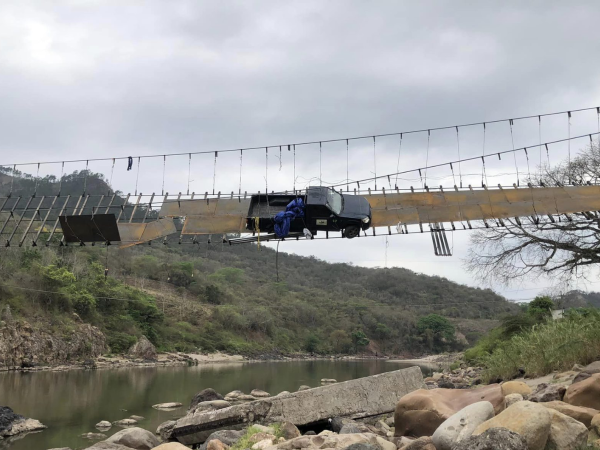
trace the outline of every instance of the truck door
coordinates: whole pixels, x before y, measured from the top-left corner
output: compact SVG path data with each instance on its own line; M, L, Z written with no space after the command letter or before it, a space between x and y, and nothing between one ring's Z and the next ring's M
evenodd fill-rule
M313 225L315 230L330 230L332 226L332 221L334 217L332 213L328 207L324 205L314 205L311 209L311 218L310 216L311 225Z

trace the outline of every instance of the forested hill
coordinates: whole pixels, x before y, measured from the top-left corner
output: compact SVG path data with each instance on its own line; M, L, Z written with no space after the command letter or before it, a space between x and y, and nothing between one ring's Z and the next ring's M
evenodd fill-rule
M75 320L73 311L84 321L98 326L106 335L112 352L123 352L143 333L162 350L207 351L220 350L250 354L308 351L321 353L367 351L409 355L435 351L458 349L473 341L505 315L515 311L517 307L490 291L466 287L442 278L417 274L407 269L368 269L345 264L331 264L315 259L280 253L278 262L279 278L277 282L275 250L250 244L234 246L219 243L177 244L176 240L166 245L156 243L120 250L116 247L66 247L0 248L0 309L10 304L13 317L61 333ZM23 195L28 195L27 183L32 181L19 176L14 183ZM95 181L87 185L107 187L100 176L92 174ZM54 191L56 180L50 180L46 188ZM74 190L81 177L71 176ZM63 191L70 186L63 182Z

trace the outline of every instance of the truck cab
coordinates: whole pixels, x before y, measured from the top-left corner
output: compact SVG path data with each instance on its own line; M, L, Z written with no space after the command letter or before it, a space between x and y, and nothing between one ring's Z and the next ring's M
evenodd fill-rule
M314 236L319 231L342 231L345 238L353 238L359 236L361 230L366 230L370 227L371 219L371 208L366 198L360 196L340 193L329 187L316 186L307 188L306 194L301 195L285 194L260 194L252 196L246 223L247 230L271 233L275 231L275 216L290 209L288 205L295 201L303 205L302 213L290 219L289 233L302 233L304 229L308 229Z

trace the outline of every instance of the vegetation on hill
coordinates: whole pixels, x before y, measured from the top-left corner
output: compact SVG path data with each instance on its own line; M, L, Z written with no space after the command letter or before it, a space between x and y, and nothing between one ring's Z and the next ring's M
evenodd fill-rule
M600 355L600 310L593 307L583 308L573 308L566 311L564 317L557 320L552 318L551 310L555 308L554 302L548 297L541 296L523 307L522 313L504 318L501 326L492 330L473 347L465 352L465 358L469 363L482 365L486 370L485 374L488 380L502 379L507 380L525 372L528 376L541 376L555 371L568 370L575 364L586 364L598 359Z
M77 318L97 326L106 334L113 353L123 352L143 333L161 350L200 351L224 351L248 354L305 352L328 353L375 352L405 355L463 349L467 342L473 343L502 316L515 312L519 308L490 291L462 286L443 278L421 275L406 269L367 269L345 264L331 264L315 259L280 253L276 267L275 251L264 246L214 244L201 238L196 245L178 243L175 238L164 245L157 243L120 250L115 246L13 247L0 249L0 309L8 303L15 318L65 333ZM61 190L65 194L80 195L83 184L81 172L63 179ZM2 186L12 183L21 195L30 195L37 180L24 177L9 180L6 174ZM94 186L104 194L108 187L101 175L86 173L85 186ZM44 186L50 192L56 192L58 180L49 180ZM281 247L299 245L291 241Z

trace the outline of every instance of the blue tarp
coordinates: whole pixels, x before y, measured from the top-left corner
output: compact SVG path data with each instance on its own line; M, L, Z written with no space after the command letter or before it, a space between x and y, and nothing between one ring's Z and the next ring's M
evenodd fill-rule
M287 236L290 230L291 220L300 217L304 217L304 204L302 198L298 198L287 204L285 212L281 212L277 214L274 218L274 230L277 237L283 238Z

